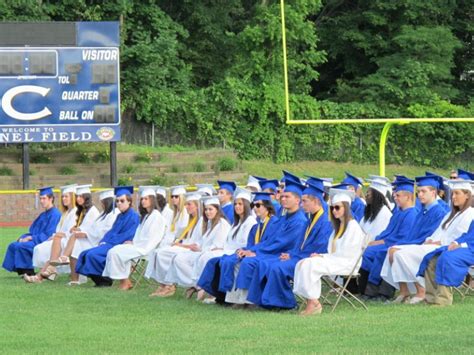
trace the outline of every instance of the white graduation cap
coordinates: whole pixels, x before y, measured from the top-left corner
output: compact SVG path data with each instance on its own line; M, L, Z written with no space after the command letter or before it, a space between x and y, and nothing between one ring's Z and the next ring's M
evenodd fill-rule
M154 187L142 187L139 191L140 198L142 198L148 196L156 196L156 191Z
M157 192L155 193L162 196L166 199L167 198L167 194L168 190L166 187L159 186L156 186L155 192Z
M210 196L217 194L217 192L213 185L211 184L196 184L195 186L197 187L197 191L207 195Z
M186 193L186 189L187 185L176 185L178 186L173 186L169 189L171 189L171 195L174 196L185 195Z
M252 201L252 196L251 191L245 189L238 186L234 193L234 200L239 198L244 199L250 202Z
M193 201L199 201L201 199L202 195L200 192L196 191L194 192L190 192L185 194L185 198L186 202Z
M379 179L367 179L370 183L369 187L381 193L384 197L386 196L388 191L391 191L391 185L383 180Z
M331 188L332 186L332 184L334 180L333 178L321 178L321 179L323 182L323 186L326 188Z
M387 184L387 185L391 183L390 179L386 177L382 176L375 175L371 174L369 174L369 179L366 180L370 182L374 181L381 182Z
M89 194L91 193L90 187L91 189L92 185L93 184L87 184L85 185L81 185L76 187L76 195Z
M202 197L201 199L204 205L204 206L213 205L220 205L219 199L215 196L211 196L209 197Z
M449 180L448 182L451 190L467 190L471 192L472 194L473 190L473 187L474 181L470 180Z
M353 191L349 190L341 189L337 189L331 188L329 192L330 200L330 204L333 205L340 202L346 202L350 205L355 198L355 194Z
M99 197L100 200L103 200L109 198L113 198L115 197L113 188L108 190L105 190L100 192Z
M68 185L62 186L60 187L61 191L61 194L72 193L70 192L75 193L76 191L76 187L79 185L75 184L70 184L72 185Z
M261 187L258 179L251 175L249 175L246 187L250 187L255 188L257 192L259 192L261 191Z

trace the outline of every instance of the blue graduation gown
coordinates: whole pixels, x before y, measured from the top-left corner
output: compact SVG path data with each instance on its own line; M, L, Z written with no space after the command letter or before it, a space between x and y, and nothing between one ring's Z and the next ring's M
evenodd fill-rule
M351 205L351 209L353 216L357 221L358 222L360 222L364 216L365 210L366 205L362 201L359 197L356 197L354 201L353 201Z
M372 252L375 252L371 267L369 269L370 273L368 282L377 285L381 282L380 274L388 249L395 245L422 244L427 237L431 236L438 227L442 220L445 214L445 212L441 205L436 202L428 209L423 209L417 213L411 229L397 240L389 239L385 239L386 243L380 246L375 246ZM368 267L366 263L364 270Z
M122 244L126 241L131 241L140 222L138 214L134 211L133 207L129 209L118 216L112 227L104 236L97 246L86 250L81 253L78 258L76 268L76 273L88 276L101 276L105 266L107 254L111 248L117 245Z
M215 296L215 291L212 286L213 279L218 271L220 273L218 291L221 292L226 292L231 290L234 284L234 267L242 260L235 254L219 256L208 261L197 283L197 285L203 289L209 294ZM277 228L279 228L279 219L273 215L269 220L265 229L261 235L259 243L263 243L267 238L275 233ZM261 221L252 227L249 233L247 241L247 245L245 249L249 250L256 246L255 239L258 227L262 230L263 224Z
M36 245L45 241L55 233L58 224L61 218L61 212L55 207L41 213L34 221L30 227L28 233L22 235L20 239L31 236L33 240L26 242L14 242L9 245L2 266L9 271L15 271L18 269L33 269L32 260L33 250Z
M262 259L258 263L253 275L248 294L248 300L253 303L265 307L295 308L297 304L294 296L290 282L293 278L296 265L301 259L309 257L313 253L327 253L328 241L333 229L326 213L323 213L311 230L305 242L304 238L307 228L311 226L312 218L308 220L306 227L293 248L287 252L291 258L285 261L281 261L278 256L274 256Z
M234 208L232 203L231 203L222 207L222 210L227 218L231 226L234 222Z
M474 265L474 220L470 226L469 230L458 238L456 240L457 244L467 243L467 248L461 247L451 251L448 251L448 246L443 246L426 255L420 265L418 276L423 276L430 261L434 257L439 255L436 266L435 275L435 281L437 284L449 287L457 287L461 285L467 274L471 266Z
M283 252L290 250L295 246L299 237L305 231L307 223L307 218L302 210L298 209L297 211L280 218L280 227L274 235L252 248L256 255L255 257L244 258L241 262L239 271L236 280L236 287L239 289L248 289L255 269L258 265L259 261L274 256L278 256Z

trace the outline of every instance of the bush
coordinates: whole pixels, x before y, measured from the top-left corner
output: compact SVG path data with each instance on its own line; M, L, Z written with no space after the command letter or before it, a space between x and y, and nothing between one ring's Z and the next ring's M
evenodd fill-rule
M59 169L59 174L62 175L73 175L77 174L77 172L76 168L69 166L64 166Z
M237 165L237 164L236 160L230 157L221 157L223 158L219 158L217 162L217 170L220 171L231 171L235 169Z
M49 164L53 162L53 161L52 157L47 155L41 154L33 154L35 155L31 155L30 160L31 163L38 164Z
M194 163L193 168L194 172L204 172L206 170L206 166L204 162L202 161L198 161Z
M14 174L12 169L8 167L4 166L2 167L0 167L0 176L13 176Z
M131 165L125 165L123 168L123 172L127 174L132 174L136 172L137 170L137 168L135 166Z
M127 176L129 177L119 177L118 180L118 186L126 186L133 185L133 180L131 176Z
M94 161L94 157L92 153L84 152L80 152L75 160L79 163L86 164L90 164Z
M29 176L35 176L36 175L36 171L32 169L29 169Z
M148 152L144 152L146 153L140 153L135 156L135 161L137 162L150 163L153 159L152 153Z
M110 161L110 155L108 151L103 151L95 154L94 159L96 162L101 163L105 163Z
M168 179L163 175L159 175L155 176L149 180L149 184L152 185L156 185L167 186L168 184Z
M178 173L180 170L179 166L175 165L173 165L170 167L170 171L173 173Z

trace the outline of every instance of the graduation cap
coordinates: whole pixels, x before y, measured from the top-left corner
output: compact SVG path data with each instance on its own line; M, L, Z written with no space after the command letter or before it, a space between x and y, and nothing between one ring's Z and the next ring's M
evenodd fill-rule
M239 198L244 199L250 202L251 202L252 198L251 195L251 191L238 187L236 188L234 195L234 200Z
M144 187L140 192L140 198L142 198L148 196L156 196L156 189L152 187Z
M340 183L342 184L333 185L331 189L348 190L346 189L350 188L348 187L353 185L345 183Z
M389 184L392 182L387 177L381 176L370 174L369 175L369 179L366 180L372 181L376 181L383 182L387 184Z
M330 204L333 205L340 202L346 202L350 205L355 198L355 193L352 191L345 189L343 189L331 188L329 192L330 200Z
M202 194L198 191L194 191L196 192L190 192L185 194L185 201L187 202L194 201L198 201L202 198Z
M218 193L212 184L195 184L196 188L197 186L197 191L207 195L210 196L211 196Z
M202 199L201 199L205 207L206 206L211 205L215 205L220 206L220 204L219 199L215 196L205 196L207 197L202 197Z
M423 176L415 177L415 180L418 187L422 187L429 186L439 189L443 186L443 183L442 178L436 175L427 175Z
M297 176L287 171L283 170L282 169L283 175L281 182L287 183L287 181L292 181L301 184L301 179Z
M395 176L395 181L393 182L404 181L413 181L414 183L414 180L409 178L404 175L396 174L397 175L393 175Z
M101 191L99 195L99 198L101 201L106 199L109 198L113 198L115 197L113 189L109 189L107 190Z
M321 187L318 183L318 185L314 185L310 182L308 180L307 185L308 186L304 189L303 194L304 195L310 195L316 197L321 201L323 201L324 187L324 185L321 189Z
M47 187L43 187L36 190L39 191L39 196L52 195L54 194L52 185Z
M259 181L260 186L262 190L271 189L274 191L276 191L279 185L279 181L275 179L271 180L265 180Z
M253 177L260 181L265 180L267 180L267 178L254 175L252 175Z
M91 192L90 188L93 186L91 184L87 184L85 185L80 185L76 187L76 192L75 190L76 195L90 194Z
M173 196L177 196L186 194L186 185L175 185L177 186L173 186L169 189L171 189L171 195Z
M409 178L405 179L401 179L403 180L396 181L393 183L394 189L395 192L402 191L406 191L412 193L414 193L414 184L415 184L414 180L408 179Z
M259 182L261 180L259 180L255 177L251 175L249 175L246 187L252 187L256 189L258 191L262 190L261 189Z
M286 180L285 184L285 188L284 191L287 192L291 192L297 194L300 198L302 195L303 191L305 188L305 186L297 182L290 180Z
M130 196L133 195L134 189L134 187L132 186L119 186L114 188L114 192L115 196L120 197L118 196L126 195Z
M344 184L348 184L352 186L357 190L359 187L363 185L363 180L347 172L345 172L346 176L342 182Z
M61 190L61 194L71 193L75 193L76 191L77 184L72 184L70 185L61 186L60 188Z
M472 193L473 192L473 188L472 186L474 183L474 181L470 180L456 179L458 180L449 180L448 183L451 190L466 190L471 192Z
M157 195L160 195L166 199L167 197L167 192L169 190L165 187L160 186L156 186L156 187L155 191Z
M370 182L369 188L371 188L378 191L379 192L385 197L387 193L387 192L391 190L391 185L387 182L383 180L376 180L368 179L366 180Z
M308 175L304 175L309 178L306 181L306 183L319 188L320 189L324 191L325 184L324 186L324 184L325 180L321 178Z
M219 189L224 189L228 191L232 194L233 194L237 186L234 181L226 181L218 180L217 182L219 186Z
M271 202L272 200L271 195L272 197L272 193L266 192L253 192L252 194L254 195L253 200L254 201L269 201Z
M474 173L472 173L468 171L461 169L457 169L458 173L458 178L466 180L474 180Z

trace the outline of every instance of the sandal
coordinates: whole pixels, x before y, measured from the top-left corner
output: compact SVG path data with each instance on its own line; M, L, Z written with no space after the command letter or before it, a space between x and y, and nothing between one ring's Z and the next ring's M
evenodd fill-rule
M42 277L47 279L51 281L54 281L57 276L57 271L55 267L50 265L44 271L40 272L40 274Z
M43 278L40 276L36 275L30 276L26 274L24 274L23 279L28 283L41 283L43 282Z
M400 304L407 303L410 297L409 295L399 295L390 303L395 304Z
M174 295L176 291L176 286L174 285L168 285L170 286L166 286L164 290L160 293L157 295L160 297L170 297Z
M193 295L197 292L199 291L194 287L191 287L189 288L185 291L185 295L186 299L191 299Z
M322 310L323 308L321 303L319 303L319 304L312 309L313 310L308 310L308 307L300 313L301 316L305 316L318 315L322 313ZM309 301L308 304L309 306Z
M58 259L50 261L50 265L55 266L65 265L69 265L70 264L70 260L69 257L65 256L60 256Z

